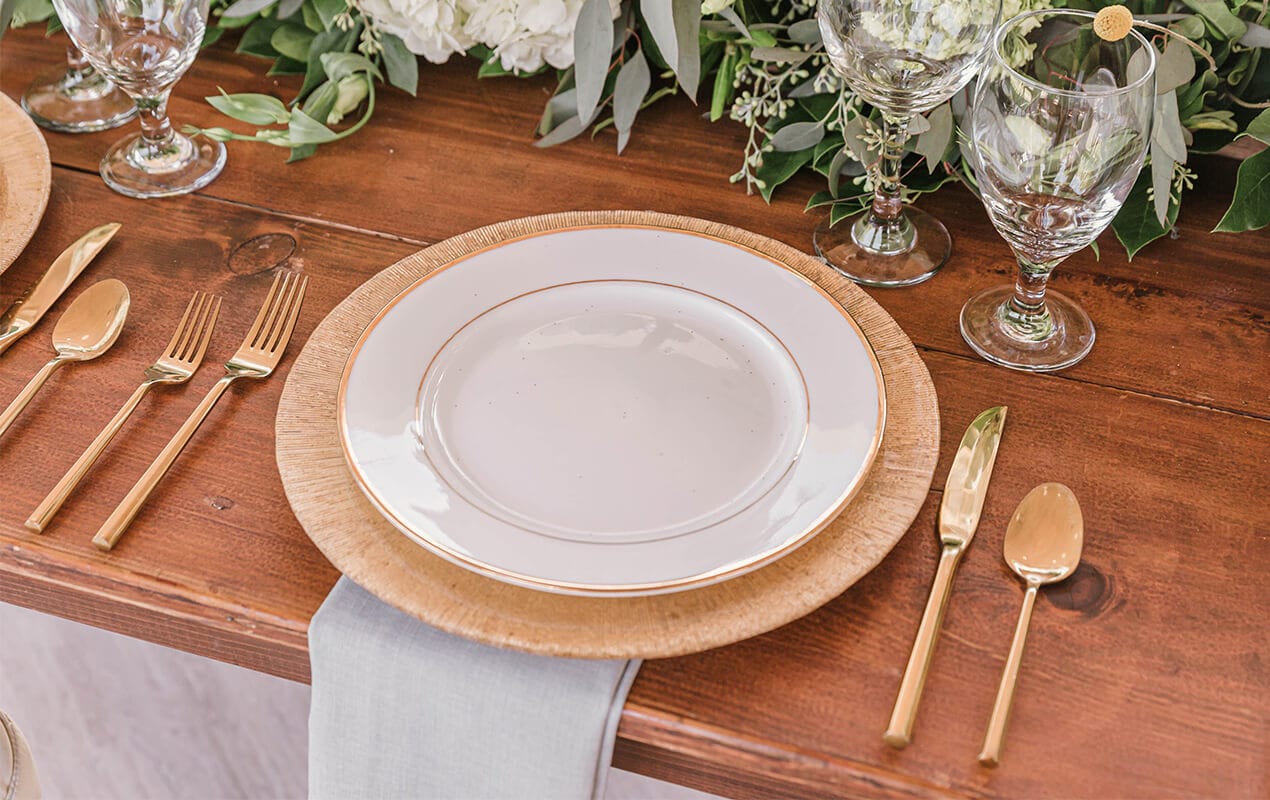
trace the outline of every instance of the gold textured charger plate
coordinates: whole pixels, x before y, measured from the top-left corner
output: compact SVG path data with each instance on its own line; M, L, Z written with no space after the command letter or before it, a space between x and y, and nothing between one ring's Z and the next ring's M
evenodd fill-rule
M879 563L909 528L927 495L938 454L939 426L936 393L924 363L897 324L863 291L814 258L779 242L730 226L667 214L616 211L552 214L496 224L451 238L403 259L366 282L334 309L312 334L289 374L276 417L277 461L287 498L306 533L340 571L387 603L441 629L485 643L549 655L592 658L667 657L710 649L764 633L805 615L840 594ZM645 226L698 233L736 243L786 264L819 285L848 310L870 341L882 370L888 401L888 417L880 453L855 499L840 516L800 548L755 572L691 591L639 597L589 597L552 594L497 581L455 565L419 546L379 515L347 470L336 419L339 383L347 360L364 329L396 296L426 274L472 252L527 235L565 228L606 225Z
M19 105L5 95L0 94L0 140L4 143L0 150L0 273L4 272L19 255L35 233L48 202L51 184L51 163L46 143L40 131Z

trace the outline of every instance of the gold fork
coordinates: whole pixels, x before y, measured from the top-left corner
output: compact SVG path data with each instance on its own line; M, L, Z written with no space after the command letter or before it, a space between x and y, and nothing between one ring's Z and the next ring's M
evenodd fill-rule
M110 550L122 536L150 494L158 484L218 400L231 383L240 378L266 378L275 370L291 337L305 294L308 279L291 272L281 272L275 280L261 309L239 349L225 364L226 374L211 389L94 536L93 543L102 550Z
M69 470L32 513L24 525L33 532L42 532L72 492L123 426L150 388L157 384L179 384L188 381L201 364L218 316L221 300L218 296L195 292L171 340L158 360L144 371L145 379Z

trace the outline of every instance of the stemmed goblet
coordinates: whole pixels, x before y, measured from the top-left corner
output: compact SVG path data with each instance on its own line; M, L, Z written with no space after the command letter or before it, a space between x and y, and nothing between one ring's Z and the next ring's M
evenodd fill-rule
M94 132L113 128L123 124L135 115L136 108L132 100L94 69L87 61L79 49L73 43L68 45L66 64L45 71L36 77L21 98L22 108L42 127L64 133Z
M194 61L204 35L210 0L52 0L63 24L90 64L126 92L135 101L142 130L111 146L101 161L100 172L107 185L124 195L145 198L189 193L206 185L223 169L226 156L224 144L204 139L197 141L173 129L166 112L170 90Z
M1052 371L1074 365L1088 354L1096 337L1091 319L1074 301L1045 287L1058 263L1093 242L1115 217L1139 175L1149 143L1155 94L1155 50L1136 29L1118 41L1105 41L1093 32L1094 13L1070 10L1045 10L1022 14L1002 25L994 37L990 61L980 77L970 113L971 158L984 203L993 224L1015 253L1019 271L1016 284L991 288L972 297L961 310L960 330L967 343L988 361L1025 371Z
M937 219L919 210L903 207L901 165L911 119L945 102L968 83L982 64L1001 10L1001 0L819 0L816 14L831 66L853 92L881 111L883 130L881 154L874 177L874 195L871 208L852 223L833 226L826 220L814 231L815 250L834 268L858 283L874 286L905 286L929 279L947 260L952 244L946 228Z

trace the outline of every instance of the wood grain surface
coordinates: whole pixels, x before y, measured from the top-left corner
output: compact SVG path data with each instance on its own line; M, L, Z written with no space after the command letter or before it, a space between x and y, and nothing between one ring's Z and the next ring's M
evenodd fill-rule
M1270 235L1209 235L1233 188L1234 163L1205 159L1174 241L1152 244L1130 264L1108 235L1099 261L1083 252L1059 268L1054 285L1086 307L1099 329L1094 353L1076 368L1049 377L1008 372L975 359L957 334L957 312L971 292L1010 279L1009 254L973 197L954 187L920 201L954 232L954 257L941 275L917 288L871 292L917 345L937 387L943 427L934 487L915 525L878 568L821 610L769 634L697 655L646 663L621 723L616 765L732 797L1264 797L1270 793L1270 603L1263 578L1270 565L1270 394L1267 390L1270 302L1266 274ZM280 258L313 278L296 342L358 284L417 248L480 225L541 212L642 207L712 219L756 231L806 250L815 219L800 210L815 181L798 179L768 206L725 180L736 169L742 132L727 124L710 125L682 98L645 111L624 157L614 156L609 134L547 150L532 148L530 134L549 87L545 81L475 80L473 64L457 62L422 72L419 101L386 91L371 127L313 159L286 167L275 148L232 145L226 172L198 196L144 202L113 195L96 176L96 160L119 133L47 136L56 173L49 208L36 237L0 280L0 303L16 296L63 247L94 224L119 219L125 227L89 270L91 279L119 277L132 289L134 315L118 345L100 360L60 374L0 443L0 599L299 680L307 678L305 626L337 575L291 517L274 464L274 414L291 359L269 380L236 388L219 404L115 552L102 554L89 543L93 532L219 372L207 367L187 386L153 393L43 537L26 533L21 522L131 390L196 288L219 291L228 298L207 362L224 361L247 328ZM1002 402L1011 410L980 531L960 571L909 749L893 752L880 740L936 562L934 518L949 461L964 426L982 409ZM1085 561L1073 579L1045 592L1036 611L1002 767L986 771L974 762L1022 592L999 556L1005 523L1027 489L1047 479L1069 484L1081 500L1087 527ZM263 77L261 63L217 45L201 55L170 104L176 123L224 124L199 98L216 90L273 92L288 100L296 84ZM15 98L37 70L61 58L60 43L20 30L0 44L0 89ZM0 364L0 400L7 401L52 351L43 324L11 349Z

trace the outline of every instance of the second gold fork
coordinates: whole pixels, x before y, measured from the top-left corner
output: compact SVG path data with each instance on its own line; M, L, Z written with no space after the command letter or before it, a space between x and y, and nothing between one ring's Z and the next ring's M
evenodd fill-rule
M68 471L26 520L25 527L36 533L41 533L123 426L152 386L159 384L179 384L188 381L201 364L219 313L221 299L217 296L195 291L171 340L158 360L144 371L145 379Z

